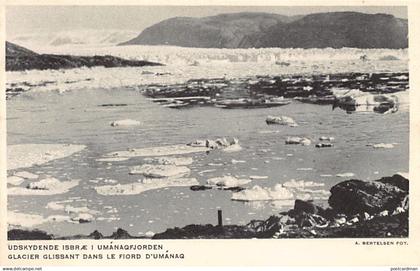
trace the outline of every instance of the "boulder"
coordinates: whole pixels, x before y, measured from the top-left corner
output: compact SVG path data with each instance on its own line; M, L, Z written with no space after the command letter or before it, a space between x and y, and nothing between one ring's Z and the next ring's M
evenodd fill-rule
M104 237L102 233L97 230L94 231L88 235L88 238L97 239L103 239Z
M311 214L324 215L325 211L323 208L318 206L314 204L310 201L305 201L297 199L296 198L293 211L296 213L304 213Z
M192 185L194 186L190 186L190 190L195 191L200 191L212 189L212 187L211 186L203 185Z
M384 210L393 210L402 205L402 203L408 193L400 188L389 183L385 183L378 181L374 181L366 182L358 180L350 180L339 183L331 188L331 195L328 201L330 206L338 213L343 213L347 215L362 214L365 212L370 213L378 213Z
M397 187L400 188L400 189L408 192L409 190L409 180L406 178L398 174L396 174L390 177L384 177L376 181L381 182L387 184L389 184Z
M130 235L126 230L119 228L118 227L117 231L112 233L113 234L108 237L111 239L131 239L134 237Z

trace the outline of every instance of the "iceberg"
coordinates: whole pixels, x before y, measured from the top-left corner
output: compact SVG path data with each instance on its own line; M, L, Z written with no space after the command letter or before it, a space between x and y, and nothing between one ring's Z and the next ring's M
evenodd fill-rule
M196 178L162 178L160 179L145 179L140 182L125 184L110 185L100 186L95 187L96 192L101 195L107 196L112 195L136 195L151 190L159 189L169 187L187 187L195 185L200 185Z

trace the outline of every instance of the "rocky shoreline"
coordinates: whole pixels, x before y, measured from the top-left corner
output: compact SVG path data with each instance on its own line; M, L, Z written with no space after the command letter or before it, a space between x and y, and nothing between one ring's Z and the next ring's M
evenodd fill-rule
M159 66L163 64L146 61L129 60L109 55L101 56L80 56L64 55L42 54L37 53L12 43L6 41L6 71L21 71L28 70L67 69L85 67L103 66L107 68L116 67L131 67L154 66Z
M144 237L133 236L123 229L119 229L109 236L105 236L96 230L88 235L82 235L63 237L58 237L38 230L8 229L8 240L40 240L63 239L124 239L141 238L164 239L230 239L271 238L277 239L286 238L351 238L362 237L367 238L408 237L409 197L409 180L400 174L396 174L390 177L386 177L373 181L364 181L352 179L337 184L330 189L331 195L328 200L329 208L323 208L316 205L311 201L295 200L294 209L271 216L265 220L253 220L245 225L221 225L220 220L218 225L188 225L182 228L177 228L168 229L164 232Z

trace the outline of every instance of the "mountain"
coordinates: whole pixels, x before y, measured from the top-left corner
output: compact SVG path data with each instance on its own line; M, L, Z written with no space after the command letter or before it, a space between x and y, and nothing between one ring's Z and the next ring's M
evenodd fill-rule
M42 31L34 33L22 33L16 34L12 33L8 34L8 40L14 43L31 48L55 47L72 45L107 46L112 46L133 38L137 36L138 32L130 30L112 29L77 29L73 30L66 30L55 32L44 32Z
M202 18L178 17L165 20L146 29L137 37L119 45L141 44L146 45L159 45L163 44L190 47L221 48L235 48L242 47L241 43L246 36L267 31L271 26L287 23L292 21L299 17L289 17L277 14L261 13L235 13L231 14L223 14Z
M40 70L51 69L65 69L83 67L92 67L96 66L113 67L122 67L155 65L159 65L161 64L145 61L128 60L108 55L104 56L78 56L64 55L42 54L37 53L15 44L6 41L6 71L16 71L36 69Z
M292 48L324 48L328 47L337 48L347 47L358 48L408 48L408 21L386 14L367 14L355 12L333 12L329 13L317 13L304 16L298 16L290 17L273 14L259 13L246 13L224 14L201 18L193 18L185 17L167 19L144 30L139 36L120 45L140 44L147 45L171 45L189 47L218 48L264 48L269 47Z

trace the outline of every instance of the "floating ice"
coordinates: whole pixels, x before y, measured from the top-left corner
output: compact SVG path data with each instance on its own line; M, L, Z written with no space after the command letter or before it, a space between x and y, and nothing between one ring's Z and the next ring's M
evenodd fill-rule
M123 120L119 120L111 122L110 125L114 127L118 127L123 126L121 127L132 126L137 126L141 124L139 121L130 119L125 119Z
M300 144L306 146L311 144L311 140L307 138L303 137L290 136L292 137L287 137L285 143L288 144Z
M207 180L207 184L216 186L229 187L237 187L248 183L252 181L249 179L238 179L232 176L224 176L222 177L218 177L212 178Z
M21 172L17 172L12 175L16 176L26 179L37 179L38 177L38 175L25 171L19 171Z
M312 168L298 168L295 170L300 171L311 171L314 169Z
M323 183L319 183L311 181L305 181L303 180L297 181L293 179L291 179L291 180L284 183L283 184L284 187L291 188L299 188L312 187L316 187L325 186L325 184Z
M25 180L23 178L16 176L8 176L7 179L7 183L12 185L17 186L24 182Z
M288 189L284 187L280 184L278 184L273 188L264 188L257 185L250 189L246 189L242 191L233 193L231 199L239 201L262 201L283 200L294 199L294 194Z
M298 125L291 117L283 116L268 116L266 119L266 123L269 124L274 124L283 125L291 127L297 127Z
M268 179L268 176L261 176L253 175L248 177L252 180L259 180Z
M46 221L42 216L38 215L29 214L13 212L14 211L8 211L7 214L7 223L12 226L14 226L28 228L45 223Z
M321 141L333 141L336 139L333 137L322 136L318 139Z
M372 145L374 149L375 148L382 148L387 149L394 148L394 144L390 143L377 143L379 144L374 144Z
M145 164L143 165L134 167L130 169L130 174L135 175L139 174L145 176L145 177L156 178L175 177L179 177L187 175L190 173L190 169L184 166L166 165L157 165Z
M136 88L140 85L155 84L168 84L183 83L192 78L234 78L247 77L264 74L276 76L280 73L296 74L313 73L313 64L319 64L316 72L328 74L351 72L363 72L372 73L379 72L408 71L408 50L376 49L353 49L349 48L335 49L293 49L271 48L243 49L191 48L185 48L173 46L147 46L141 45L119 46L88 46L84 44L69 46L29 46L30 49L40 53L50 53L91 56L98 55L111 55L129 59L145 60L164 63L165 66L146 68L156 75L140 75L144 71L144 67L110 68L100 67L50 71L52 70L34 70L22 72L7 72L7 87L30 89L30 91L57 91L62 92L74 90L98 88L112 88L131 87ZM393 55L401 60L395 61L376 61L383 55ZM369 62L356 61L362 53L368 56ZM285 62L294 62L289 66L273 65L276 61ZM200 64L200 68L187 65L195 62ZM16 43L25 46L25 42L21 40ZM166 76L154 76L163 73L169 74ZM46 81L54 81L49 84L41 84Z
M71 189L79 184L79 180L63 181L59 181L58 179L50 177L50 178L43 179L37 182L29 183L27 187L16 187L8 188L8 195L51 195L67 193Z
M351 177L355 176L355 174L350 172L348 173L342 173L336 174L336 177L341 177L345 178L347 177Z
M152 147L136 149L130 149L126 151L121 151L109 153L103 158L119 157L118 158L144 157L147 156L151 157L156 156L161 156L176 155L194 153L201 152L205 152L210 149L206 147L196 147L185 145L180 144L178 145L172 145L156 147Z
M231 145L223 149L224 152L236 152L242 150L242 147L238 144L235 144Z
M245 163L247 162L244 160L238 160L232 159L231 162L232 164Z
M133 195L140 194L146 191L158 189L168 187L182 187L186 186L199 185L198 181L194 178L163 178L159 179L145 179L141 182L125 184L109 185L104 186L100 186L94 187L98 194L105 195Z
M20 144L18 145L9 145L7 148L7 162L8 170L30 167L34 165L40 165L56 159L64 158L82 150L86 147L82 145L58 144Z
M189 165L193 163L193 159L190 157L159 157L157 158L145 158L143 161L150 164L155 164L153 163L164 165L169 165L184 166Z
M108 158L102 158L96 159L96 161L101 162L116 162L125 161L131 158L127 157L110 157Z
M208 173L216 171L216 169L211 169L207 170L204 170L197 173L202 176L204 173Z

